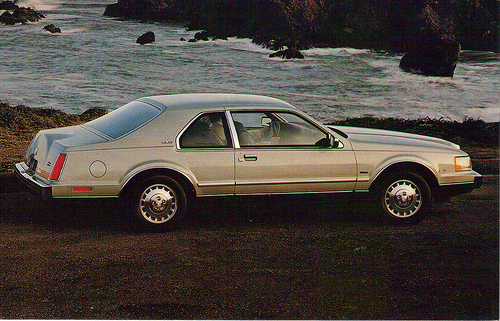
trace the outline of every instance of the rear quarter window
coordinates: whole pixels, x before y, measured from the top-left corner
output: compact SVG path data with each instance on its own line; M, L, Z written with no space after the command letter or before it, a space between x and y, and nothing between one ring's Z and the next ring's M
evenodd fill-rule
M161 110L154 106L142 102L134 101L119 108L106 115L85 124L86 125L107 135L115 139L125 135L142 126L160 114Z

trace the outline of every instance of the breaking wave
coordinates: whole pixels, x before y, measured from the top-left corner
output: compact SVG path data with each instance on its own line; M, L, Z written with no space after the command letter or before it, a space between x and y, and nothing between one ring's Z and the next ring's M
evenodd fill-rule
M50 0L52 1L46 0L17 0L16 4L22 7L30 7L36 10L41 11L51 11L61 7L62 4L58 1L56 0Z

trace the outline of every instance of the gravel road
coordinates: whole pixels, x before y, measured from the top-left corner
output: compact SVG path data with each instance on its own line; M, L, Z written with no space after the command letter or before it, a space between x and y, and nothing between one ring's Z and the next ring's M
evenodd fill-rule
M218 199L202 202L182 229L161 233L136 232L122 221L112 201L65 201L43 204L20 188L10 175L2 175L1 179L0 231L0 318L131 319L499 319L499 193L498 176L486 176L484 185L471 193L454 198L448 203L435 206L432 215L418 225L409 227L390 227L375 221L369 206L311 197L278 198L243 201L236 199Z

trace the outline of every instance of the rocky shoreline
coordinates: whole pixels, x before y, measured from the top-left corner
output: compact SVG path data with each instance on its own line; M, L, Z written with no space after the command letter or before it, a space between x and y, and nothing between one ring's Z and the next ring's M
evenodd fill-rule
M500 52L499 35L499 8L497 0L426 0L420 1L404 0L360 0L355 2L348 0L211 0L118 0L118 2L107 6L103 15L125 19L137 19L143 21L169 21L186 22L189 30L202 30L203 38L190 40L226 39L233 36L250 38L256 43L277 51L270 56L288 59L300 59L304 57L300 50L316 47L348 47L405 53L399 65L404 71L432 76L452 77L462 49ZM0 3L0 10L4 11L0 17L0 23L9 24L35 22L45 17L31 8L19 7L15 1L6 0ZM154 42L154 35L149 35L146 39L140 38L136 41L141 44ZM43 28L52 33L62 32L57 26L49 25Z
M18 23L25 24L29 22L36 22L46 17L44 15L29 7L21 7L11 1L2 1L0 4L0 10L5 10L0 16L0 23L3 23L7 25L13 25Z
M499 122L486 122L474 119L466 119L462 122L453 121L445 119L435 119L425 118L409 120L398 118L385 118L363 117L335 121L333 125L364 127L395 130L437 137L451 141L460 145L472 158L475 170L482 174L488 174L499 175ZM15 163L23 160L27 149L32 139L39 130L48 128L69 126L83 123L106 114L108 110L101 108L92 108L79 115L69 114L54 109L38 108L32 108L20 105L12 106L6 103L0 102L0 174L11 174Z
M204 30L209 37L224 38L234 36L249 38L260 44L277 50L276 55L285 58L300 58L300 50L313 47L348 47L391 51L406 54L401 61L401 68L406 71L435 76L452 76L461 50L478 50L499 52L498 15L498 3L494 0L438 0L434 1L364 0L354 2L347 0L250 0L243 1L227 0L205 1L201 0L120 0L116 3L108 6L103 15L128 19L138 19L144 21L187 21L189 30Z

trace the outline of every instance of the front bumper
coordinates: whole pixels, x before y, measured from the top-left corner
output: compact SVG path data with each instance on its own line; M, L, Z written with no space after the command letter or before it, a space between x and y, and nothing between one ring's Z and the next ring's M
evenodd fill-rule
M52 199L52 186L48 185L37 179L33 172L32 172L24 162L16 163L14 171L16 175L24 185L26 185L33 194L40 196L42 200L48 200Z
M473 190L482 186L483 178L479 173L475 173L474 181L470 183L451 184L447 185L441 185L438 189L436 195L435 194L436 201L445 201L454 196L471 192Z

